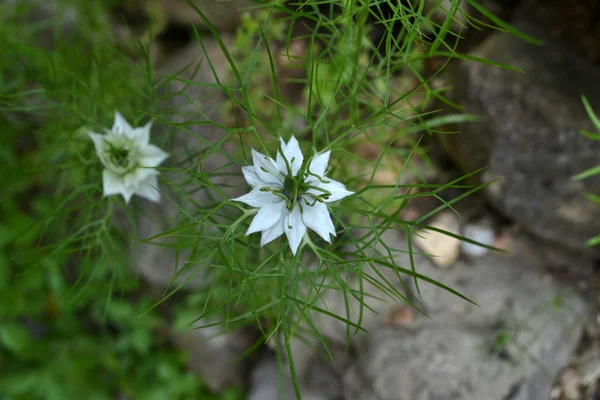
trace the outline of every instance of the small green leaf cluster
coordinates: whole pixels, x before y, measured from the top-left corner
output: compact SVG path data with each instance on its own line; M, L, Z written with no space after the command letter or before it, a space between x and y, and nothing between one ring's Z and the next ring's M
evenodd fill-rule
M589 102L585 96L582 96L583 105L587 113L597 132L596 134L583 129L579 132L587 138L596 141L600 141L600 120L592 108ZM600 164L589 169L578 174L573 177L574 180L580 180L600 174ZM600 244L600 234L589 239L586 243L587 246L595 246ZM600 196L592 193L586 193L585 196L591 201L600 205Z

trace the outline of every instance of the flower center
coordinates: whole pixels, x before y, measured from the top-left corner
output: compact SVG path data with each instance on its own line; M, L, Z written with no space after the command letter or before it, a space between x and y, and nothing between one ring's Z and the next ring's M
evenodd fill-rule
M323 202L329 199L331 193L328 191L320 187L306 182L300 178L303 174L299 174L295 177L286 176L283 183L283 187L262 187L260 190L264 192L270 192L286 201L286 208L291 212L297 204L302 212L302 206L314 206L318 202ZM328 182L318 179L325 183ZM309 193L312 188L313 191Z
M117 174L125 174L137 167L137 153L135 148L135 144L127 140L106 140L105 145L106 145L105 158L105 166Z
M322 203L327 201L330 197L332 193L315 183L318 181L325 184L330 182L319 176L307 171L311 161L303 165L299 172L294 176L291 175L291 169L288 164L288 170L289 174L285 176L282 186L276 186L272 187L266 186L259 188L263 192L270 192L286 202L286 207L290 212L298 205L301 213L304 206L313 206L318 202ZM306 180L311 174L315 179L308 182Z
M303 182L301 182L294 177L286 176L284 181L283 188L283 193L289 200L293 201L297 201L306 191L304 187Z
M110 158L112 162L114 165L119 167L126 168L129 166L130 160L128 156L129 156L129 150L127 149L122 148L120 149L112 149L110 153Z

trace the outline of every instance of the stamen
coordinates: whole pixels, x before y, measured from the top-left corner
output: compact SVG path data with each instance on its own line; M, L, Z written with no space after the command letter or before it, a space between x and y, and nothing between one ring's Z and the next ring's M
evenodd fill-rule
M295 206L298 202L298 185L295 185L294 190L294 194L292 200L292 206L291 210L293 210Z
M110 165L110 168L115 172L121 174L126 172L136 167L136 156L134 152L133 144L126 140L115 140L104 138L104 144L109 148L105 149L106 159Z
M286 202L286 208L290 207L289 206L290 200L284 193L277 191L271 191L273 192L271 193L280 198Z
M312 156L305 160L303 164L298 172L297 176L299 176L305 178L306 176L306 172L309 167L313 157Z
M283 159L286 166L287 171L287 175L290 177L293 177L293 175L290 163L289 162L283 153L283 151L281 154Z
M264 192L269 192L285 201L286 203L286 208L289 208L290 199L289 198L280 187L270 187L264 186L259 189L259 191Z
M316 174L309 171L308 173L307 171L307 175L313 176L314 177L322 183L326 183L325 184L332 182L331 181L327 181L323 179L325 177L322 177Z
M316 196L315 198L318 202L322 203L330 197L328 196L324 198L321 196Z
M319 191L323 193L321 196L327 199L328 198L333 194L327 190L317 186L311 185L305 185L305 187L309 189L313 189Z

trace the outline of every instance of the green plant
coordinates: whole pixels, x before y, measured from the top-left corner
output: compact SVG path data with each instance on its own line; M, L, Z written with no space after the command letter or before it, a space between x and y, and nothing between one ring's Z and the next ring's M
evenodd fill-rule
M600 132L600 121L585 96L582 96L582 102L589 117L597 131ZM573 179L578 180L584 179L596 175L600 174L600 165L593 167L574 176ZM600 133L593 133L586 130L581 130L580 133L587 138L596 141L600 141ZM595 246L600 244L600 234L589 239L586 243L587 246ZM591 201L597 204L600 204L600 196L590 193L586 193L585 196Z
M128 265L128 232L113 225L114 215L120 213L118 206L101 198L98 184L87 179L97 180L101 171L94 159L87 134L80 126L99 127L98 121L111 117L116 107L139 118L138 109L151 110L156 99L153 84L149 84L145 53L139 53L142 62L132 61L117 48L108 23L110 2L60 1L53 20L43 19L36 23L23 23L39 13L39 1L0 3L0 45L3 55L0 61L0 171L3 186L0 197L0 399L113 399L118 396L139 399L217 399L186 366L189 356L171 346L166 338L167 324L157 311L138 319L155 301ZM60 19L73 7L79 20L66 35ZM232 399L240 397L233 389L223 396Z

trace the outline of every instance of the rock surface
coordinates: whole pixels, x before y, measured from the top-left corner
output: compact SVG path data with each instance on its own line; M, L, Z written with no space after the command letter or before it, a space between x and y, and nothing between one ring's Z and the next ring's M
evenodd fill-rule
M574 356L568 366L561 372L557 378L555 387L553 390L553 400L589 400L598 398L600 395L600 314L597 314L598 308L596 304L595 309L596 318L587 324L584 336Z
M438 266L442 268L448 267L454 263L459 256L461 247L461 243L459 239L439 232L422 229L415 233L413 237L413 242L423 253L428 255L433 262ZM427 225L452 233L456 235L460 235L460 220L458 216L450 211L445 211L433 216Z
M572 0L567 2L561 1L535 0L521 0L515 9L513 18L517 20L524 20L544 28L548 39L562 44L579 55L595 63L600 62L600 24L598 23L600 15L600 3L596 0Z
M467 224L463 227L462 234L464 237L489 246L494 246L494 242L496 238L493 229L487 221L479 221L481 222ZM490 251L487 248L483 247L463 241L461 244L462 253L474 257L479 257L485 255Z
M247 330L238 330L231 333L223 334L219 329L212 327L199 329L187 332L176 332L171 334L172 341L179 347L185 350L190 356L189 367L196 373L201 376L208 387L215 392L221 392L230 387L241 388L245 386L246 374L250 361L247 357L241 357L252 344L252 336L247 334Z
M507 33L495 33L486 39L471 55L510 65L526 72L520 73L474 62L459 61L449 76L454 87L452 98L469 112L482 116L485 122L462 124L458 135L439 135L452 157L465 172L488 166L483 179L502 178L486 190L490 202L502 213L540 237L576 249L583 250L586 240L600 232L600 208L584 197L585 191L600 195L600 175L581 181L573 181L572 176L600 163L600 143L589 140L578 133L581 128L593 131L593 127L583 108L580 95L585 94L595 109L600 111L600 69L587 60L563 46L546 39L544 47L529 44ZM531 24L516 21L514 27L537 38L547 39L546 31Z
M363 400L428 400L432 399L491 400L548 400L555 375L566 365L581 336L587 311L584 299L566 285L542 273L540 262L532 254L508 256L493 253L479 258L473 265L459 260L451 269L439 269L423 256L415 255L415 265L418 272L445 284L474 300L479 306L471 304L431 284L421 282L422 308L430 318L417 313L414 319L406 319L400 324L389 324L388 314L393 312L399 305L372 300L368 303L380 314L366 312L362 323L369 333L354 335L351 345L355 356L344 354L349 360L336 368L337 373L343 377L342 392L325 397ZM306 345L295 343L296 365L306 391L313 393L306 372L328 361L310 356ZM343 348L346 334L343 324L330 318L319 319L321 331L330 343ZM345 315L343 299L336 292L326 293L328 310L339 315ZM398 233L388 232L384 236L387 245L400 250L406 250L405 240ZM397 253L397 265L409 266L408 255ZM364 285L368 294L381 294L371 286ZM356 306L351 314L356 322Z
M246 400L280 400L281 394L279 367L275 355L267 353L262 357L252 371L251 378L250 389ZM289 380L286 385L287 390L286 397L291 397L293 391Z

